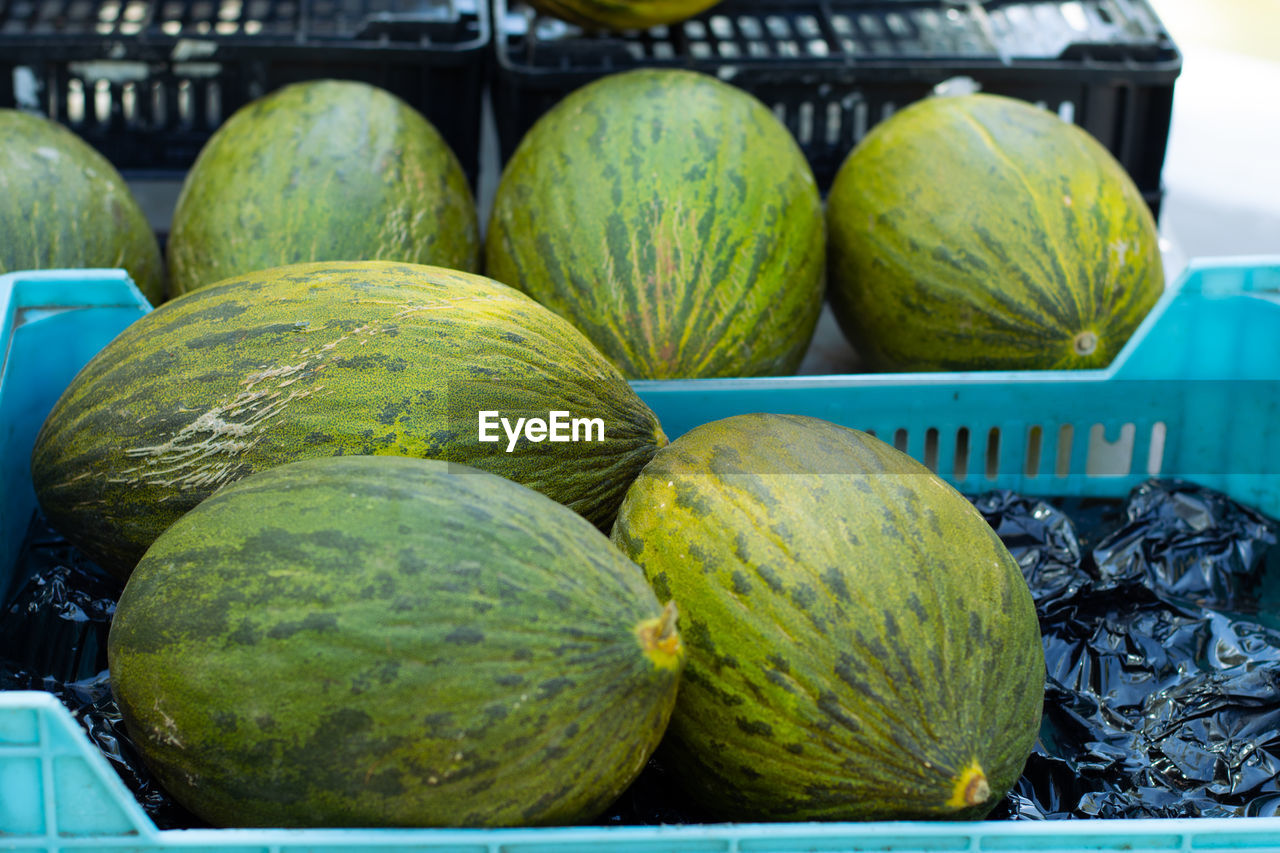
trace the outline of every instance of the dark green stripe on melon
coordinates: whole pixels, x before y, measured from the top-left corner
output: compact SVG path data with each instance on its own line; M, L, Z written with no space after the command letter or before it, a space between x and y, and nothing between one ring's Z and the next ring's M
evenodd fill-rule
M152 305L163 299L163 267L157 239L131 190L110 162L70 130L43 117L10 109L0 109L0 273L48 269L123 268Z
M676 70L642 70L607 76L574 92L537 122L506 166L496 193L485 246L487 274L524 291L577 325L631 379L787 374L797 369L812 336L822 303L825 234L821 202L810 166L790 133L764 105L744 91L705 75Z
M123 577L157 535L216 488L250 473L304 457L360 454L426 457L468 463L523 483L569 506L601 526L609 525L630 482L665 439L655 417L612 366L572 326L519 292L482 277L438 268L380 262L285 266L236 278L181 296L134 323L94 358L63 393L38 435L31 463L38 502L54 526L103 565ZM603 421L604 440L538 444L524 439L508 454L508 442L479 443L476 413L493 409L509 416L547 416L553 409Z
M638 774L661 736L672 708L682 658L678 638L668 621L659 652L645 632L661 620L661 607L638 569L580 516L530 490L464 466L388 457L311 459L241 479L187 514L154 543L127 584L114 617L108 647L112 687L132 738L166 790L194 813L217 826L489 826L564 823L593 818Z
M830 297L838 321L858 352L874 367L893 370L1049 369L1103 367L1113 359L1160 296L1165 283L1154 219L1132 180L1110 153L1084 130L1025 102L992 94L926 98L877 125L851 153L834 181L828 200Z
M453 151L434 127L411 106L385 90L355 81L318 80L289 85L254 101L233 114L207 142L185 180L173 216L167 250L172 292L181 293L239 274L291 263L338 260L386 260L435 265L467 271L478 271L480 243L476 209L466 177Z
M746 414L695 428L658 453L630 489L613 530L614 541L644 569L660 599L678 602L688 659L662 760L695 800L717 817L732 820L973 818L986 814L1016 782L1039 731L1045 672L1036 611L1018 565L968 500L908 456L865 434L812 418Z

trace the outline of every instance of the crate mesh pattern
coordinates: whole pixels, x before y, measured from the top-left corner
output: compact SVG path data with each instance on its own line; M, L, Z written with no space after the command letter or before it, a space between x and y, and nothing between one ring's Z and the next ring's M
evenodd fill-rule
M480 108L490 37L488 0L0 0L0 107L18 107L41 112L69 126L125 172L180 173L188 168L209 136L236 109L278 87L299 81L328 77L358 80L392 91L424 114L449 142L474 184L478 169Z

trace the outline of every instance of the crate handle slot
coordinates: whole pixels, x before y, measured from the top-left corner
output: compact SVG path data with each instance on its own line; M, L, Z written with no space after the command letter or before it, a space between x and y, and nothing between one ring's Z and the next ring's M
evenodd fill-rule
M1100 476L1126 476L1131 472L1136 431L1135 423L1122 424L1119 437L1114 441L1108 441L1106 425L1099 423L1092 424L1090 431L1088 452L1086 460L1086 475L1091 477Z

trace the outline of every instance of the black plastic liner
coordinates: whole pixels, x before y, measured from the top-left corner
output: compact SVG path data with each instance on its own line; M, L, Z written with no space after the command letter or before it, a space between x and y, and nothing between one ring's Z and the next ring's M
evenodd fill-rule
M171 799L152 778L132 745L110 692L106 651L109 626L122 585L80 554L37 518L33 523L18 563L18 576L30 573L0 614L0 690L42 690L52 693L69 709L160 829L189 828L205 825Z
M1075 499L1038 500L999 490L972 499L1021 565L1036 602L1047 660L1045 710L1040 738L1017 785L991 815L992 820L1271 815L1280 811L1280 552L1280 525L1214 491L1180 481L1151 481L1134 490L1127 500ZM160 791L134 752L109 694L105 639L120 587L36 520L19 572L30 575L0 616L0 689L42 689L56 694L72 711L161 829L201 825ZM696 823L657 763L653 762L598 822L606 824Z
M1110 532L1090 542L1070 519L1071 510L1005 492L984 495L974 502L1022 565L1039 612L1048 672L1042 733L1021 780L993 816L1021 819L1228 816L1271 813L1280 793L1280 637L1273 620L1275 570L1280 563L1276 523L1212 491L1175 481L1148 482L1134 491Z

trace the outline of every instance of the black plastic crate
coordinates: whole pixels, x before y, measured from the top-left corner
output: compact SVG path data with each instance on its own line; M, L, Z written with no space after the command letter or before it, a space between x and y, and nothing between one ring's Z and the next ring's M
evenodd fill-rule
M1125 166L1157 215L1162 194L1161 174L1167 143L1175 81L1181 70L1181 55L1146 0L1040 0L1033 2L921 0L726 0L700 16L672 26L619 34L586 33L578 27L536 14L518 0L493 0L495 68L492 84L500 152L504 162L536 119L570 91L605 74L641 67L689 68L713 74L748 91L770 106L801 143L824 192L850 150L876 122L955 78L967 78L982 91L1018 97L1055 111L1093 133Z
M0 0L0 105L35 109L69 126L129 176L184 173L214 130L240 106L281 86L308 79L335 78L365 81L395 93L423 113L453 147L474 187L477 174L482 99L492 31L487 0Z

